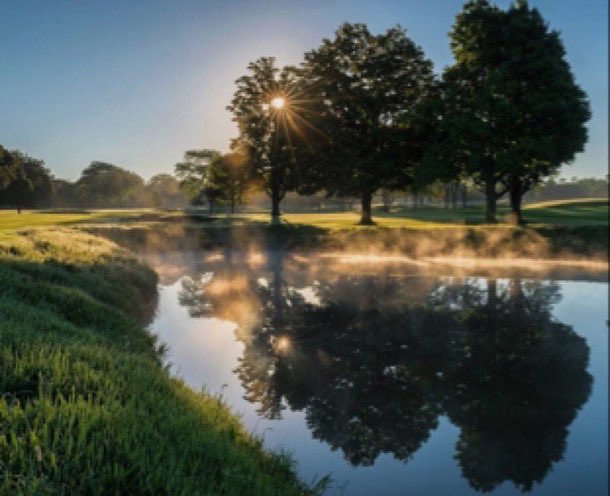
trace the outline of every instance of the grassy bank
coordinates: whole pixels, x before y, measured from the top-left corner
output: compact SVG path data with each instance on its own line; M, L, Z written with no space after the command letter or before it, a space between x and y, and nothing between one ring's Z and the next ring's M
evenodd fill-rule
M75 230L59 228L7 234L0 239L0 495L98 495L117 494L144 495L278 495L307 494L295 477L286 457L263 452L260 441L248 434L221 401L208 395L196 393L162 369L155 340L142 327L153 315L156 292L156 275L112 243Z
M267 222L234 218L207 219L195 218L168 222L138 222L116 225L87 224L80 227L96 235L108 238L139 253L149 252L191 251L232 247L244 251L275 249L332 250L363 253L387 253L407 255L413 257L448 256L499 258L513 257L530 258L606 260L608 251L608 236L607 225L547 225L515 227L509 225L445 226L396 228L351 226L341 229L329 229L314 225L284 222L279 225L271 225Z

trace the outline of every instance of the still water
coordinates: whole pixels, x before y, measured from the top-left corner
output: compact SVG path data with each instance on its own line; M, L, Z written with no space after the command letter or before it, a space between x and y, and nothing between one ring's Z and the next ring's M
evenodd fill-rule
M157 316L151 328L168 346L171 369L193 387L221 395L252 432L264 438L267 448L291 452L303 480L314 481L330 473L333 483L327 494L358 495L459 495L483 492L506 496L522 492L539 495L608 495L608 295L606 274L540 272L530 268L478 271L390 259L363 260L346 256L276 252L173 252L148 259L160 274L160 296Z

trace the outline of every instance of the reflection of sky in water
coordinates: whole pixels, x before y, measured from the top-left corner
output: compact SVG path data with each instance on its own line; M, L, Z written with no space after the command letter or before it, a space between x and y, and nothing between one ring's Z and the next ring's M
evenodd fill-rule
M470 494L474 492L462 475L454 455L460 430L451 423L445 415L440 415L438 426L407 463L399 461L389 454L381 454L373 466L354 467L345 461L340 450L333 452L325 442L313 439L307 426L304 412L283 410L281 420L268 420L257 415L256 406L243 398L244 391L239 379L234 372L245 349L244 344L236 339L234 323L214 318L190 318L187 308L179 304L178 297L183 285L180 281L160 289L158 316L151 328L169 347L169 358L175 372L197 390L205 383L208 391L214 394L222 392L223 397L242 418L248 429L264 437L266 447L290 451L298 463L299 470L306 482L331 472L337 487L345 486L345 495L447 495ZM577 334L585 338L590 350L589 371L594 377L592 394L570 425L563 460L553 464L542 485L536 484L531 494L550 495L607 495L608 436L607 427L607 373L608 335L605 323L607 318L607 286L603 283L577 282L561 282L559 292L563 298L554 306L553 314L557 321L574 327ZM307 303L316 305L321 302L311 285L295 289ZM493 494L511 495L516 493L514 484L505 482L494 489ZM273 281L261 277L258 283L267 288ZM336 488L328 494L342 494Z

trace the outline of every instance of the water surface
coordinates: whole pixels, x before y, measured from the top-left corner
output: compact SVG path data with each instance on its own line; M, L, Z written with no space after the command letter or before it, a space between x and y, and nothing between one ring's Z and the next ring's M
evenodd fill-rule
M578 272L565 275L528 270L477 271L392 260L351 261L342 257L280 252L177 252L149 259L161 276L159 307L152 328L168 346L172 370L191 385L221 396L240 415L248 429L264 438L267 448L291 452L303 479L311 482L329 473L334 482L327 494L362 495L458 495L484 492L506 496L520 491L540 495L607 495L608 437L608 376L607 285L604 275Z

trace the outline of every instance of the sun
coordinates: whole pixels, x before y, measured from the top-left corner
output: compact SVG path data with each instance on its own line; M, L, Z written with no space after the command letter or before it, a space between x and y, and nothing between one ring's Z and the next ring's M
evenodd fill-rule
M277 352L282 353L286 353L290 350L291 346L291 341L289 337L285 336L279 336L275 343L275 348Z
M271 99L270 104L274 109L279 110L280 110L285 107L286 103L286 99L284 97L278 96Z

